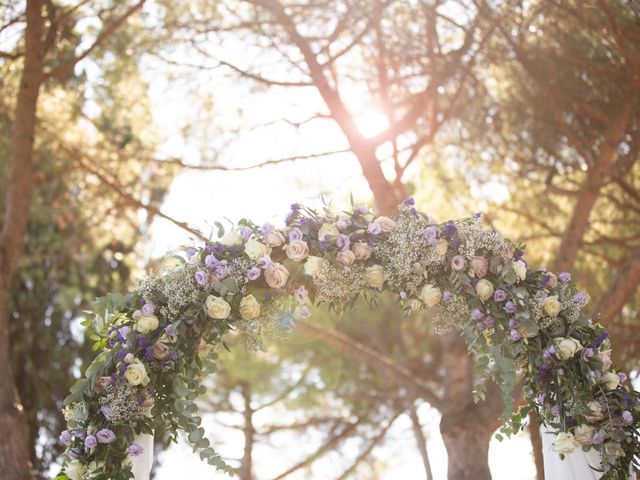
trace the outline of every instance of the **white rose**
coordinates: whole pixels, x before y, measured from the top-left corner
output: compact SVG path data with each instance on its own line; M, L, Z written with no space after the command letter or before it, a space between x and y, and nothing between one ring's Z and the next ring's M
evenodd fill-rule
M543 304L543 309L544 313L550 317L556 317L560 313L561 309L561 305L556 294L555 296L550 296L546 298Z
M264 275L267 285L272 288L284 288L286 284L289 274L288 270L281 264L277 263L273 263L273 265L265 271Z
M227 231L221 240L222 244L230 246L235 245L241 245L243 242L243 240L239 229L232 229Z
M319 273L323 267L326 261L323 258L315 256L309 256L304 266L304 273L308 275L313 276Z
M581 445L591 445L592 441L595 430L592 426L583 424L575 427L574 432L574 437L577 442Z
M135 330L143 334L149 333L158 328L159 324L158 318L154 315L142 315L139 316L135 326Z
M323 240L327 235L329 238L337 236L340 234L339 230L335 224L331 223L325 223L320 227L318 234L318 239Z
M553 442L552 447L554 451L560 454L568 454L574 451L580 445L575 439L572 433L568 432L560 432L558 434Z
M336 256L336 259L342 264L346 266L348 266L352 265L355 260L355 254L350 250L344 250L339 252Z
M242 318L246 320L250 320L256 318L260 315L261 306L254 296L250 294L242 298L239 311Z
M516 275L518 281L522 281L526 279L527 268L525 262L521 260L512 263L512 267Z
M208 316L214 319L226 319L229 315L231 311L231 308L228 302L221 298L213 295L209 295L206 300L205 304Z
M272 247L278 247L284 245L285 241L285 237L280 231L274 230L269 232L264 235L264 240L266 244Z
M611 350L609 349L610 350L606 350L598 352L598 358L601 360L602 364L601 371L604 372L608 371L611 367L612 365L611 354Z
M608 372L601 376L600 383L608 390L615 390L619 385L620 381L619 377L616 373Z
M256 260L270 254L271 252L271 248L257 240L252 238L247 241L245 245L245 252L250 259Z
M372 288L381 289L384 284L384 273L382 265L374 265L367 268L366 271L365 276L367 284Z
M357 242L352 245L352 250L355 255L356 260L367 260L371 255L371 249L367 243L363 242Z
M140 385L144 386L148 385L150 380L146 371L145 367L140 360L136 358L128 365L126 369L124 374L125 378L129 384L135 386Z
M422 287L419 295L419 299L428 307L432 307L438 304L442 298L442 294L440 289L431 284L427 284Z
M388 217L384 216L380 216L374 220L376 221L375 222L379 224L383 232L389 232L393 230L394 229L396 224L395 221Z
M436 245L436 252L441 256L442 256L446 255L448 247L448 242L444 239L440 239Z
M592 413L590 415L586 415L585 418L589 421L593 423L600 421L605 417L603 411L602 406L599 401L595 400L591 400L587 405L587 406Z
M557 350L556 356L560 359L566 360L573 357L575 353L582 349L582 346L579 341L571 337L564 338L553 339Z
M86 467L81 463L77 459L72 461L68 462L64 470L65 475L71 480L82 480L83 477L86 471Z
M291 259L295 261L301 261L308 257L309 253L309 249L307 243L303 240L293 240L286 246L286 255Z
M493 284L489 281L485 279L480 279L477 283L475 287L476 292L481 301L484 302L491 298L494 292L494 288Z

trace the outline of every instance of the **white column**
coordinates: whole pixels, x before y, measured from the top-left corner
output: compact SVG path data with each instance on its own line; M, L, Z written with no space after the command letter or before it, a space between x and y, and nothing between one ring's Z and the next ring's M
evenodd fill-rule
M153 464L153 459L154 439L153 435L147 434L142 434L135 437L134 442L143 448L143 453L136 457L132 457L132 469L135 480L149 480L150 476L150 472Z

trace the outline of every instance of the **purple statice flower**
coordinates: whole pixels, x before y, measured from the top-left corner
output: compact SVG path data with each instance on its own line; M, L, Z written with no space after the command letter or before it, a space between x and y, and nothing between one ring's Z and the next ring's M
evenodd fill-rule
M296 203L291 204L291 209L289 213L286 217L285 220L285 224L288 226L292 223L300 209L300 205Z
M457 237L452 240L451 244L454 250L456 250L460 247L461 243L461 239L458 237Z
M216 243L215 252L221 253L220 254L224 252L224 246L220 243L218 241L217 245Z
M137 333L135 337L137 343L140 348L145 348L149 346L149 342L143 334Z
M207 273L203 271L199 271L195 272L194 277L197 283L202 286L207 285L209 281L209 277Z
M424 229L423 236L428 245L434 246L438 243L437 239L438 231L437 227L433 226L429 226Z
M104 444L109 444L115 441L116 440L116 436L112 430L108 429L104 429L100 430L96 433L96 437L98 442Z
M155 306L151 303L146 303L142 306L141 310L142 314L146 316L150 316L154 314L155 310Z
M553 417L559 417L560 415L560 407L559 405L555 405L551 408L550 412Z
M344 234L340 234L336 239L336 246L339 248L344 251L349 249L350 245L350 240L348 236Z
M246 274L248 279L253 281L260 277L261 271L258 267L252 267L252 268L248 270Z
M367 232L372 235L377 235L381 233L382 232L382 228L380 224L376 222L372 222L371 224L370 222L367 228Z
M487 325L483 322L479 322L476 324L476 328L478 332L482 332L486 330L487 329Z
M131 332L131 328L128 326L123 326L118 329L118 337L121 342L126 342L128 336Z
M587 361L590 358L594 356L595 352L593 348L589 347L588 348L584 348L581 353L581 358L583 361Z
M116 352L114 356L116 361L121 361L126 357L127 353L127 352L123 350L120 350Z
M594 351L597 350L608 337L608 331L607 333L606 331L602 333L594 343L592 347L593 347Z
M501 302L507 299L507 294L504 290L500 289L499 289L495 291L494 296L494 300L497 302Z
M406 206L413 206L415 205L415 201L412 197L408 197L403 200L402 204Z
M476 212L476 215L475 213L474 217L476 220L480 220L482 216L482 213L480 212Z
M601 431L597 431L593 436L591 441L593 445L598 445L603 443L605 439L605 434Z
M219 260L212 254L210 254L205 257L204 262L206 267L210 269L214 269L219 263Z
M229 269L228 265L221 263L219 263L214 269L214 276L218 281L222 280L228 276L229 274Z
M369 213L369 207L365 205L361 205L356 208L356 211L358 214L365 215Z
M301 318L308 318L311 316L311 312L310 308L306 305L301 305L297 310L297 315Z
M482 319L484 316L483 312L479 309L474 309L471 313L471 319L475 321L477 321L482 320Z
M456 255L452 258L451 263L451 268L455 271L462 271L465 267L465 263L466 265L465 259L460 255Z
M570 273L566 272L563 272L558 275L558 279L562 282L564 283L568 283L571 279L571 277Z
M295 227L288 233L288 237L290 241L298 240L302 240L303 238L303 234L301 230L297 227Z
M110 421L113 419L113 414L112 410L108 406L104 405L100 407L99 411L105 418L106 419Z
M190 246L185 249L185 253L187 257L188 258L196 254L197 253L197 249L195 247L191 246Z
M443 300L446 304L447 303L451 300L453 296L452 292L451 292L447 290L443 294Z
M517 307L513 302L509 301L505 304L504 308L505 312L509 313L507 314L512 314L516 312L517 311Z
M632 413L628 410L624 410L626 411L623 411L621 416L623 421L625 425L631 425L633 422L633 417Z
M249 239L253 232L251 228L248 226L244 226L242 227L241 227L239 232L241 237L245 242Z
M574 294L573 300L574 302L579 304L581 305L585 305L588 301L588 296L585 294L581 292Z
M142 454L144 450L141 446L135 443L133 443L128 447L127 451L130 456L135 457L136 457Z
M487 328L492 328L495 324L495 318L490 315L487 315L484 321L485 325L486 323Z
M170 351L168 355L170 360L174 362L176 362L180 359L180 355L173 351Z
M85 447L89 449L94 448L97 446L97 440L95 436L93 435L89 435L85 438L84 443Z
M72 437L69 431L65 430L60 433L58 440L61 443L66 446L70 445L71 441L72 441Z
M512 329L510 332L510 340L513 342L520 340L521 336L520 332L516 329Z
M447 237L450 237L454 235L458 230L453 220L451 220L446 223L444 227L443 232Z
M274 265L269 255L264 255L264 256L257 260L257 266L262 269L265 270L270 268Z
M299 303L302 304L306 303L308 299L308 294L307 290L304 286L300 286L300 287L294 290L293 292L295 300Z
M214 248L213 245L209 244L207 244L206 246L205 244L204 251L208 254L210 254L214 252Z

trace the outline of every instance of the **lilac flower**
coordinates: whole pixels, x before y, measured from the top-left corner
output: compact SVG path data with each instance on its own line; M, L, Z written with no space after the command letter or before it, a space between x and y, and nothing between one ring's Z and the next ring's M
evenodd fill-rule
M288 234L289 240L291 241L298 240L302 240L303 238L303 234L301 230L297 227L294 227Z
M253 232L251 228L248 226L242 226L239 232L241 237L244 241L247 241L250 237Z
M458 255L456 255L452 258L451 263L451 268L455 271L461 271L465 268L465 264L466 264L465 260L462 256Z
M447 303L451 300L453 296L452 292L451 292L447 290L443 294L443 300L446 304Z
M484 316L483 312L479 309L475 309L471 312L471 316L472 320L477 321L481 320Z
M424 228L424 230L423 237L428 244L434 246L438 243L437 239L438 231L437 227L431 226Z
M449 220L445 225L443 231L444 234L449 237L453 236L458 230L453 220Z
M133 354L129 352L130 353L126 353L123 351L119 351L118 354L124 354L123 359L124 362L128 364L129 363L135 358Z
M68 452L67 456L73 460L76 460L80 458L81 457L81 453L79 449L75 448L73 448Z
M229 273L229 269L227 265L220 263L215 267L214 271L214 275L216 279L220 281L227 277Z
M406 299L407 295L405 291L401 291L399 294L401 299Z
M65 430L60 433L59 438L60 443L61 443L66 446L70 445L71 441L72 441L72 437L69 431Z
M495 324L495 318L490 315L489 315L485 318L484 323L486 324L487 328L492 328Z
M257 263L258 267L265 270L270 268L274 265L269 255L266 255L257 260Z
M369 207L365 205L361 205L356 208L356 211L358 214L365 215L369 213Z
M403 200L402 204L406 206L414 206L415 204L415 200L411 197L407 197L407 198Z
M108 406L104 405L100 407L99 411L105 418L106 419L110 421L113 419L113 414L112 410Z
M302 305L297 309L297 313L299 317L304 318L309 318L311 316L311 312L310 308L306 305Z
M261 273L261 270L257 267L253 267L247 271L247 278L252 281L258 279Z
M190 246L186 248L185 251L187 257L190 257L196 254L197 253L197 249L195 247L191 246Z
M510 319L508 323L510 328L516 328L518 323L515 319Z
M264 236L265 235L274 231L275 231L275 226L267 222L261 228L261 232Z
M336 239L336 246L342 250L344 251L349 249L350 245L350 241L348 236L344 234L340 234Z
M84 443L85 447L89 449L94 448L97 446L97 440L95 436L93 435L88 435L85 439Z
M509 301L505 304L504 308L505 312L509 313L507 314L512 314L516 312L517 311L517 307L513 302Z
M510 340L513 342L520 340L521 336L520 332L516 329L512 329L510 332Z
M109 444L115 441L116 440L116 436L112 430L104 428L106 429L99 430L96 434L96 437L98 442L104 444Z
M604 442L605 436L603 432L602 431L598 431L593 435L592 440L591 439L592 444L597 445L601 444Z
M586 361L590 358L594 356L594 352L595 353L593 348L589 347L590 348L584 348L581 353L581 359L584 361Z
M142 314L146 316L150 316L154 314L155 310L155 306L151 303L146 303L141 307Z
M622 412L622 418L625 425L629 425L633 423L633 416L631 412L627 410L626 410Z
M294 297L297 302L301 304L304 304L308 299L308 293L304 285L294 290Z
M478 332L483 332L487 327L485 323L483 322L479 322L476 324L476 328Z
M202 286L207 285L209 280L209 277L207 273L203 271L199 271L195 272L194 277L197 283Z
M319 245L320 251L324 253L326 253L329 247L329 236L327 235L326 234L324 238L320 240Z
M586 294L579 292L574 295L573 300L574 302L579 304L582 305L586 304L588 302L588 298Z
M380 224L375 222L373 222L368 225L367 230L368 233L373 235L377 235L381 233L382 232L382 228Z
M216 267L219 263L218 259L212 254L206 256L204 262L206 267L210 269L212 269Z
M461 243L461 239L458 237L457 237L453 239L451 243L452 247L457 250L459 247Z
M623 372L620 372L617 374L620 380L620 383L622 383L626 382L628 378L627 374Z
M494 300L497 302L501 302L507 299L507 294L504 290L500 289L499 289L495 291L494 296Z
M563 283L567 283L571 280L571 276L570 273L566 272L563 272L558 275L559 280L563 282Z
M208 244L204 247L204 251L208 254L209 254L213 253L214 249L214 247L212 245Z
M560 407L559 405L555 405L551 408L550 412L553 417L559 417L560 415Z
M135 443L134 443L129 446L127 450L129 455L133 457L136 457L142 454L144 450L141 446Z
M118 338L119 338L121 342L126 342L127 338L131 331L131 328L128 326L123 326L118 329Z
M178 333L176 328L175 325L167 325L167 326L164 330L165 334L169 337L173 339L175 339L177 337Z

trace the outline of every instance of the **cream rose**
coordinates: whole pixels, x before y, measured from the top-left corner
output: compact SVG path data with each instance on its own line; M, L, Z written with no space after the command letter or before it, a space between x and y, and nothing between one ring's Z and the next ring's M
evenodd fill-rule
M619 376L615 373L611 372L608 372L601 376L600 383L608 390L614 390L620 385L620 380Z
M483 257L478 256L474 256L471 261L471 267L474 273L477 278L482 278L486 276L488 272L489 263L488 260Z
M268 286L272 288L284 288L288 279L289 273L287 269L283 265L279 263L273 263L271 267L264 271L265 280Z
M512 267L516 275L517 279L517 281L521 281L525 280L527 271L527 268L525 262L521 260L512 263Z
M243 240L239 229L231 229L225 234L221 240L222 244L230 246L235 245L241 245L243 242Z
M324 238L328 236L329 238L337 236L340 234L339 230L335 224L331 223L324 223L319 230L318 235L319 240L324 240Z
M304 273L308 275L313 276L319 273L323 267L326 261L323 258L315 256L309 256L304 266Z
M575 427L574 432L574 437L577 442L581 445L591 445L592 441L595 430L591 425L579 425Z
M593 423L600 421L604 418L604 414L601 403L596 400L592 400L586 405L592 413L590 415L586 415L585 418L589 421Z
M165 359L168 355L170 349L169 348L166 344L160 341L158 341L153 345L152 349L152 353L155 359L161 360Z
M307 243L303 240L293 240L286 246L286 253L287 257L295 261L301 261L308 257L309 253L309 249Z
M544 313L550 317L556 317L560 313L561 309L561 305L558 299L558 295L553 295L546 298L543 304L543 309Z
M388 232L392 231L395 227L396 224L395 221L388 217L384 216L380 216L375 219L375 222L379 224L383 232Z
M476 295L477 293L479 299L484 302L491 298L494 292L494 288L493 284L489 281L485 279L480 279L477 283L475 287Z
M264 240L266 244L272 247L279 247L285 244L285 237L280 231L274 230L269 232L264 235Z
M86 466L82 464L79 460L74 460L67 463L64 470L65 475L71 480L82 480L83 477L86 471Z
M442 298L442 294L440 289L431 284L427 284L422 287L419 295L419 299L428 307L432 307L438 304Z
M446 255L448 248L448 244L446 240L444 239L440 239L436 245L436 252L441 256L442 256Z
M256 260L270 254L271 252L271 248L257 240L252 238L247 241L245 245L245 252L250 259Z
M336 258L338 262L346 266L349 266L353 264L356 258L354 253L350 250L344 250L337 253Z
M353 244L352 249L356 260L360 260L364 261L371 257L371 249L367 243L363 242L357 242Z
M136 358L128 365L126 369L124 374L125 378L129 384L135 386L140 385L144 386L148 385L150 380L146 371L145 367L140 360Z
M559 432L553 442L552 447L554 451L560 454L568 454L574 451L580 445L575 439L573 434L569 432Z
M207 313L210 318L217 319L226 319L229 315L231 311L231 308L228 302L221 298L213 295L209 295L206 300L205 305Z
M579 341L571 337L564 338L553 339L557 350L556 355L559 359L565 360L573 357L578 351L582 349L582 346Z
M608 371L611 368L612 364L611 354L611 350L610 349L608 350L600 351L597 355L600 360L601 360L602 364L601 371L604 372Z
M159 319L154 315L141 315L138 319L135 326L135 330L143 334L149 333L158 328L159 324Z
M239 311L242 318L246 320L251 320L257 318L260 314L261 308L260 304L254 296L255 295L250 294L242 298Z
M384 284L384 272L382 266L377 264L367 268L366 271L365 276L367 284L372 288L381 289Z

